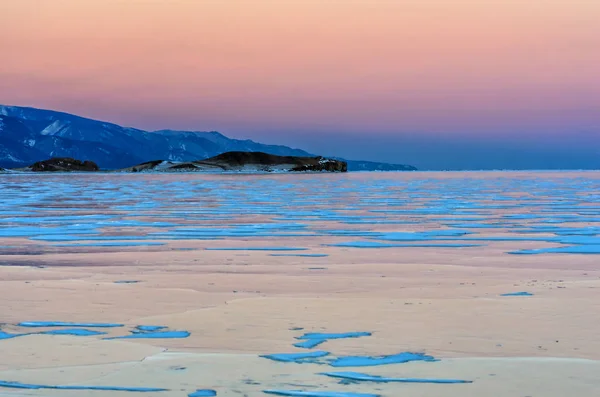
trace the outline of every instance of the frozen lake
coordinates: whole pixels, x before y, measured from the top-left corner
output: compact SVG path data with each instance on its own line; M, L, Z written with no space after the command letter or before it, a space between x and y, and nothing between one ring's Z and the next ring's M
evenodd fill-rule
M600 386L600 342L597 337L600 308L600 172L417 172L295 175L106 174L0 175L0 396L122 396L139 393L150 396L248 396L269 395L323 397L409 396L595 396Z
M326 237L343 237L335 246L373 249L411 247L465 248L486 246L500 241L514 243L512 254L575 253L600 254L600 173L467 173L379 173L299 175L208 175L186 174L164 175L149 174L137 175L10 175L0 177L0 237L3 241L2 253L22 252L25 247L36 254L85 248L120 249L128 248L169 249L169 242L207 240L256 241L255 249L300 250L327 252L329 245L319 244ZM536 249L518 250L522 242L536 242ZM296 247L294 243L299 238L310 243L310 247ZM241 249L245 244L233 244L219 249ZM264 243L277 241L274 248Z

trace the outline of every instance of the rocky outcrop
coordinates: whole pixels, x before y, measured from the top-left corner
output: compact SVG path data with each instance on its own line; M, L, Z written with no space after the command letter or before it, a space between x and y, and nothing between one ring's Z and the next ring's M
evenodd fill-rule
M180 172L203 171L224 171L224 168L213 164L205 164L201 161L193 162L181 162L161 160L155 160L146 162L130 167L118 170L115 172L131 172L135 173L142 172Z
M133 167L128 168L122 171L137 172L141 172L155 169L156 167L162 163L163 163L163 160L153 160L155 161L150 161L142 163Z
M128 168L119 171L126 172L153 172L202 171L209 172L213 171L250 172L347 172L347 165L344 161L329 159L321 157L280 156L259 152L243 152L236 151L224 153L204 160L189 162L178 162L158 160L144 163Z
M261 152L241 152L235 151L224 153L219 155L202 161L202 163L213 164L222 167L227 170L234 170L246 168L255 168L266 171L274 171L278 170L287 171L337 172L347 172L347 164L342 161L327 159L320 157L279 156Z
M71 158L53 158L48 160L37 162L28 168L34 172L70 172L74 171L81 172L92 172L99 171L99 168L97 164L91 161L83 161Z
M294 167L289 171L300 172L348 172L348 165L346 162L337 160L322 158L324 157L317 157L313 159L317 162L309 162L305 164Z

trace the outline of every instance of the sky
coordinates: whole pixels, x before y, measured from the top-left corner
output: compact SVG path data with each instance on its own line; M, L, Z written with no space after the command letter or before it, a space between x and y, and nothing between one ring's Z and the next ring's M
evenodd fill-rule
M228 136L296 146L317 154L344 156L349 158L413 164L424 169L530 168L600 168L600 0L0 0L0 103L48 108L145 129L217 130Z

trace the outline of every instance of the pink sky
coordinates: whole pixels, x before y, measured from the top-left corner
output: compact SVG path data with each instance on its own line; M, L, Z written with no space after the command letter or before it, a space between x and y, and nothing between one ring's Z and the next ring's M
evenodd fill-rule
M384 136L406 132L452 134L563 134L600 127L600 0L153 0L4 0L0 1L0 103L51 108L148 129L171 128L206 130L214 128L232 136L306 132L371 133Z

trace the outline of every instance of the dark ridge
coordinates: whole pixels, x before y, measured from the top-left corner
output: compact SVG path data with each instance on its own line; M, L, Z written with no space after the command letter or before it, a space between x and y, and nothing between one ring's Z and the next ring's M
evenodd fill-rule
M174 170L194 170L198 169L198 167L192 163L183 163L181 164L176 164L171 167L170 168Z
M216 156L203 160L203 162L210 163L226 163L231 166L242 166L250 164L265 165L292 164L302 165L300 164L303 160L312 159L309 157L287 156L279 156L261 152L251 152L233 151L220 154Z
M37 162L30 166L32 172L64 172L69 171L92 172L99 171L99 168L97 164L91 161L83 161L71 158L50 158L52 159Z
M162 160L151 160L153 161L149 161L138 164L141 166L145 165L149 165L154 167L158 165L164 161Z
M322 171L335 172L347 172L347 163L343 161L328 159L319 156L315 157L285 156L274 155L262 152L246 152L234 151L221 154L202 161L205 163L224 164L230 167L242 167L248 165L275 166L280 165L291 165L290 171L300 172L303 171L309 171L318 172Z
M275 171L282 172L347 172L347 163L343 161L324 158L323 157L281 156L260 152L253 152L231 151L203 160L188 162L179 162L156 160L120 170L122 172L165 172L188 171L248 171L271 172Z

